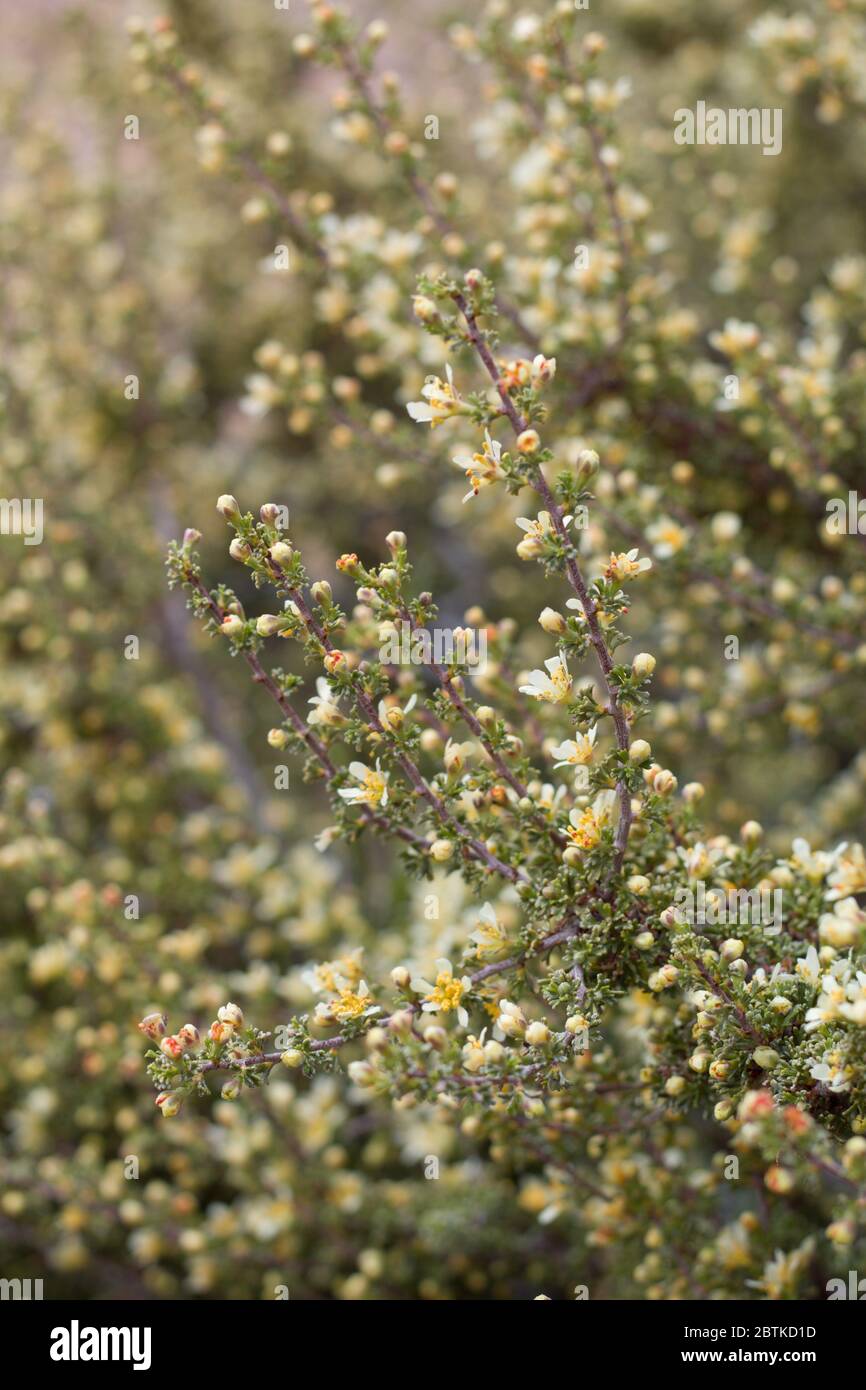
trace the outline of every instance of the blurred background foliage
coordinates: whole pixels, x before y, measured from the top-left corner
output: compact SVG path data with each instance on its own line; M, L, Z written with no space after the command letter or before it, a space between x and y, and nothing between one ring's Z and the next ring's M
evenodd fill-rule
M309 845L328 813L316 791L275 792L268 712L240 668L209 648L164 582L165 543L189 524L201 527L204 569L215 580L229 568L216 495L287 503L309 569L352 603L332 564L347 549L377 560L392 526L408 532L418 585L435 591L445 624L472 608L517 621L520 666L548 653L536 614L552 598L539 570L521 570L513 552L520 501L489 493L461 508L465 481L449 460L456 441L411 431L402 405L439 361L411 322L410 286L430 257L400 174L373 144L346 148L333 133L335 77L301 61L293 50L301 7L181 0L167 6L183 46L254 148L276 129L292 135L285 189L343 219L376 215L383 225L342 224L353 254L336 280L294 253L288 277L266 273L276 223L247 206L256 192L244 178L200 169L190 113L128 61L123 19L114 5L39 4L14 13L2 62L2 496L44 498L45 543L0 539L0 704L3 1041L3 1274L46 1276L48 1297L270 1297L277 1283L316 1297L529 1297L562 1255L562 1296L585 1264L575 1229L536 1223L550 1195L535 1178L481 1169L469 1143L425 1114L370 1118L331 1076L307 1086L279 1080L239 1109L220 1103L163 1126L141 1072L136 1019L151 1006L198 1018L238 995L265 1020L310 1003L298 973L304 961L366 944L384 964L402 959L407 938L433 951L421 897L394 876L388 851L371 843L322 858ZM584 18L608 37L607 73L632 79L618 141L629 182L649 195L667 261L653 272L665 311L695 314L693 335L672 328L658 366L652 311L626 368L627 383L577 407L561 370L551 400L551 440L568 459L587 443L602 453L604 504L668 483L675 463L692 462L674 493L702 527L721 511L741 517L740 549L774 581L792 579L818 621L863 623L862 548L828 539L806 449L780 461L766 421L754 431L659 420L655 405L717 395L722 365L707 377L707 335L730 316L754 320L794 354L833 264L865 244L862 9L853 5L805 6L816 35L800 46L749 43L746 33L766 8L753 0L609 0ZM706 783L706 821L726 830L753 814L784 844L792 829L816 839L862 833L866 767L859 663L798 631L799 619L748 613L674 564L645 588L628 621L635 648L660 655L653 751L682 778ZM507 99L507 82L454 55L445 31L474 21L482 6L384 2L355 12L391 23L382 62L401 76L411 130L439 112L442 136L427 161L457 177L468 265L494 237L508 246L518 300L535 304L544 256L568 255L599 195L582 176L565 188L576 216L562 230L549 214L565 195L555 182L527 193L508 181L532 133L474 131L494 148L482 169L471 137L487 97ZM785 106L783 154L672 146L673 111L695 102ZM845 435L831 466L844 491L862 476L864 294L858 276L846 326ZM258 348L272 339L300 364L279 406L263 417L241 407ZM464 890L445 879L438 937L459 932ZM360 407L340 416L330 386L341 375L360 383ZM568 352L568 333L539 321L542 346ZM444 1181L423 1181L424 1155L446 1158ZM724 662L724 635L740 636L742 663ZM130 113L140 119L140 139L122 138ZM139 1181L123 1177L128 1154L140 1161ZM139 639L139 659L124 658L127 637Z

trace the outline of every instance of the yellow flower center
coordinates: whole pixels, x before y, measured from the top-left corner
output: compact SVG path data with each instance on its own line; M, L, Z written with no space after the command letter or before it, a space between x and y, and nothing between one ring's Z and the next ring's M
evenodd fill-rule
M348 1020L358 1017L363 1014L370 1001L367 997L363 997L348 988L344 988L339 991L338 1001L332 1004L332 1011L339 1020Z
M457 1008L462 997L463 987L461 981L444 972L440 972L436 978L435 988L427 998L427 1002L434 1003L441 1012L448 1012Z
M592 849L599 841L601 827L593 811L589 807L582 813L578 825L568 827L568 833L578 846L584 849Z
M363 788L365 792L367 803L372 806L378 805L382 798L385 788L385 779L383 774L371 770L366 773L363 783Z

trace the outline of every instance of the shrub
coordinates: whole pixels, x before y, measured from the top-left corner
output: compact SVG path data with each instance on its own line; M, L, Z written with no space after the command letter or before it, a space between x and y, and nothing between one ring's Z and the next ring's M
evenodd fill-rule
M141 210L134 269L108 196L79 186L65 157L38 137L26 173L65 218L64 265L94 287L97 353L80 361L89 295L62 314L42 290L22 199L11 227L16 295L27 320L8 385L14 407L43 396L16 424L12 464L25 482L45 454L47 508L65 509L57 557L28 556L4 613L7 648L22 671L4 790L10 901L19 928L2 955L20 1034L5 1070L14 1140L3 1210L13 1240L77 1290L124 1278L131 1293L315 1297L820 1298L863 1257L866 857L848 837L862 815L864 772L857 693L866 650L857 507L866 261L846 253L862 217L846 123L857 118L863 21L855 5L762 19L733 38L720 5L652 17L634 2L617 8L612 46L570 2L518 11L496 0L449 35L465 65L457 89L477 154L423 81L411 92L376 60L388 30L317 2L309 34L274 38L258 17L205 26L194 4L131 32L136 84L155 127ZM784 110L781 154L674 144L674 108L694 101L750 107L753 81ZM227 680L156 586L155 545L179 512L196 524L170 545L169 574L203 628L239 660ZM289 41L292 81L307 84L314 110L273 120ZM218 541L201 501L218 490L235 582L216 582ZM137 1011L161 1118L145 1111L131 1013ZM119 357L148 387L118 407ZM187 119L211 198L189 185ZM820 245L802 213L822 197L830 211ZM316 125L323 80L335 113L328 138ZM142 628L144 664L116 654ZM818 156L817 184L803 203L803 167ZM95 85L116 116L119 97L102 75ZM95 439L106 466L86 474ZM58 437L58 405L74 423Z

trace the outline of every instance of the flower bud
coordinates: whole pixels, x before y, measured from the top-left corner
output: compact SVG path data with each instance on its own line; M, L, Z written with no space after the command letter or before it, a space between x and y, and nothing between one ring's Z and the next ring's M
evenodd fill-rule
M651 991L658 992L670 987L677 982L679 974L677 967L671 964L666 964L657 971L652 973L647 981Z
M172 1060L178 1060L182 1055L185 1049L182 1041L176 1035L171 1035L162 1038L159 1044L159 1050L167 1057Z
M200 1034L198 1029L190 1023L186 1023L178 1032L177 1036L187 1048L199 1044L200 1038Z
M389 1030L399 1035L401 1034L405 1035L411 1032L414 1019L414 1015L412 1011L408 1009L403 1009L398 1011L391 1015L388 1021L388 1025Z
M517 443L517 447L519 452L526 455L534 453L540 448L541 441L537 432L533 429L526 429L518 436Z
M144 1017L137 1025L139 1030L147 1037L155 1041L165 1035L167 1024L167 1017L161 1013L155 1012Z
M241 636L244 630L244 622L242 618L236 614L227 614L222 621L220 625L220 632L226 637L235 639Z
M409 971L406 967L401 965L393 968L390 973L390 978L395 987L399 989L405 989L409 984L411 976Z
M525 1041L532 1046L545 1046L550 1040L550 1031L547 1025L541 1021L536 1021L529 1024L525 1032Z
M526 1020L521 1008L507 1000L501 1000L499 1007L500 1011L497 1021L499 1028L507 1037L522 1037L526 1027Z
M251 550L247 542L236 536L229 545L229 554L231 558L239 562L244 562L251 556Z
M259 514L261 522L266 525L271 526L275 525L280 513L280 507L274 503L266 503L261 506Z
M177 1115L181 1110L183 1101L181 1096L173 1092L167 1091L159 1094L155 1099L155 1104L160 1110L164 1118L171 1118Z
M270 637L276 635L280 630L282 621L280 617L276 615L266 613L259 616L256 621L256 631L259 636L266 637Z
M304 1054L300 1049L292 1048L283 1052L280 1057L280 1063L288 1068L294 1069L302 1066L304 1059Z
M329 582L323 579L313 583L310 590L311 595L315 601L319 603L330 602L332 595L332 588Z
M289 744L289 735L287 731L281 728L273 728L268 731L267 738L268 745L275 749L283 749Z
M348 1067L348 1075L355 1084L361 1087L371 1087L376 1081L376 1071L369 1061L357 1060L350 1063Z
M413 312L418 320L423 323L430 322L438 318L438 311L435 302L428 297L420 295L416 295L413 299Z
M220 514L228 520L235 519L240 517L240 509L236 498L229 494L219 496L216 506L216 508Z
M836 1245L845 1247L852 1244L856 1238L857 1228L853 1220L836 1220L826 1227L825 1233L830 1240Z
M742 956L744 949L744 943L741 939L733 938L728 938L722 944L720 948L720 955L724 961L731 962Z
M527 561L534 559L541 553L543 548L542 543L538 537L526 535L518 544L515 548L517 556L522 560Z
M197 544L202 539L202 533L194 528L186 528L183 534L183 539L182 544L184 549Z
M700 782L692 782L685 785L682 792L683 799L688 803L691 804L701 799L705 794L705 788Z
M764 1046L760 1046L753 1051L752 1057L758 1066L764 1070L770 1070L774 1069L780 1060L780 1054L772 1048Z
M630 761L637 764L643 762L651 756L651 746L645 739L638 739L630 744L629 751L629 757Z
M226 1101L234 1101L238 1099L241 1093L242 1083L238 1076L233 1076L222 1085L220 1094L222 1099Z
M651 653L638 653L633 660L632 665L633 674L639 679L643 679L649 676L654 672L656 665L656 659Z
M540 614L538 620L544 631L552 635L560 635L566 631L567 626L565 617L555 609L549 607L545 607Z
M437 839L430 845L430 856L436 862L444 863L452 857L454 850L454 845L452 841L445 839Z
M385 538L387 544L392 553L404 549L407 544L407 538L405 532L397 530L392 530Z
M635 946L638 950L645 951L651 949L655 941L655 938L652 932L647 930L639 933L635 938L634 942Z
M579 454L577 462L577 482L582 488L586 488L594 479L599 471L599 457L595 450L585 449Z
M742 825L740 829L740 836L744 843L749 844L757 843L763 837L763 828L760 823L754 820L749 820Z
M795 1185L794 1175L788 1170L774 1164L767 1169L764 1177L764 1181L767 1188L777 1194L784 1195L791 1192Z
M667 795L676 789L677 784L677 780L674 774L670 771L666 769L662 769L654 776L652 785L655 792L660 795Z
M217 1016L219 1021L225 1024L229 1024L235 1028L243 1027L244 1017L241 1007L231 1002L220 1007L217 1012Z
M675 1075L668 1078L665 1082L664 1089L666 1094L672 1097L675 1097L682 1093L686 1086L686 1079L680 1076Z
M738 1119L743 1122L752 1121L766 1116L775 1109L775 1103L770 1092L766 1090L748 1091L740 1101L737 1112Z
M279 541L269 548L269 556L274 563L282 568L287 567L291 563L294 552L292 546L287 542L283 541Z

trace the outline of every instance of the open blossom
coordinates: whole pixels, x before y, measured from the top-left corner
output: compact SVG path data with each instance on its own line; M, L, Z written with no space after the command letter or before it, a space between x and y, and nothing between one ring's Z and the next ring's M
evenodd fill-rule
M833 905L833 912L822 914L819 920L818 933L821 943L842 950L858 945L864 938L866 931L866 913L857 903L854 897L836 899Z
M339 987L336 996L319 1004L316 1010L316 1020L325 1023L335 1021L342 1023L360 1018L373 1016L382 1011L374 1002L373 997L365 981L361 980L355 989L347 985Z
M835 960L820 981L821 992L815 1006L806 1011L804 1031L811 1032L826 1024L845 1018L859 1022L859 1017L852 1017L851 1006L859 1004L863 999L866 976L863 972L854 972L846 960Z
M556 534L552 519L548 511L542 509L534 520L524 517L515 518L517 526L526 533L524 538L517 547L517 553L523 559L530 559L541 553L545 541ZM563 516L563 526L567 528L573 519L571 516Z
M451 366L446 364L446 378L444 382L437 376L428 377L421 391L424 400L408 402L407 407L408 413L413 420L420 423L429 423L432 429L443 421L465 412L465 407L453 383L453 375Z
M484 1066L486 1059L484 1048L486 1030L482 1030L481 1036L469 1035L461 1050L464 1068L471 1073L477 1072Z
M856 893L866 890L866 856L862 845L858 844L851 846L844 844L838 847L836 853L836 861L828 877L829 890L827 896L829 901L848 897Z
M550 818L554 815L566 794L566 785L555 786L550 783L543 783L539 792L530 791L531 799L536 806Z
M564 657L557 656L544 661L548 674L538 669L532 671L529 676L529 684L518 687L521 693L525 693L538 700L556 703L566 703L572 696L572 680Z
M820 975L820 963L817 951L814 946L810 945L804 958L798 960L795 967L797 975L806 980L812 985L817 986Z
M592 760L597 733L597 726L593 725L586 734L577 733L575 738L566 740L552 750L553 756L559 760L553 766L558 767L576 765L588 765Z
M808 842L800 836L792 841L792 853L789 861L781 861L790 863L792 867L804 873L807 878L814 882L819 882L827 876L834 864L836 855L825 851L812 851Z
M611 552L609 562L604 572L606 578L621 581L628 580L650 569L652 565L651 558L645 557L638 559L638 548L633 548L627 552L616 554Z
M730 357L734 357L757 346L760 339L760 332L755 324L738 320L734 318L730 318L725 321L724 329L715 331L709 335L709 341L712 347Z
M490 435L489 431L485 430L484 443L481 452L473 453L469 462L457 455L453 460L465 473L471 488L462 499L464 503L478 494L481 489L502 480L506 475L501 463L502 445Z
M767 1299L774 1301L788 1298L799 1277L806 1272L811 1261L815 1246L814 1239L810 1237L803 1241L800 1246L788 1253L777 1249L773 1258L765 1263L761 1280L747 1280L746 1283L764 1293Z
M283 390L272 378L264 373L254 373L246 378L245 383L247 394L239 401L240 409L246 414L255 418L263 417L270 410L281 403L283 399Z
M362 979L362 967L361 960L363 949L359 948L349 954L311 966L302 972L301 978L308 988L316 994L331 994L342 988L357 986Z
M346 719L340 710L330 686L325 677L317 677L316 682L317 694L309 699L309 704L313 707L308 717L308 723L312 726L319 725L334 727L345 723Z
M470 741L459 742L449 737L446 743L443 755L443 763L447 772L452 775L462 771L467 760L475 750L475 745Z
M826 1086L833 1094L841 1094L849 1089L851 1079L854 1074L854 1068L845 1062L838 1050L827 1050L823 1055L820 1061L813 1062L809 1073L812 1078Z
M687 545L689 538L688 532L676 522L668 517L662 517L647 528L646 534L653 546L653 552L660 559L669 558L678 553Z
M404 706L400 706L396 701L387 700L380 700L378 708L378 714L379 720L383 727L392 731L396 731L402 727L406 715L410 713L415 707L417 702L417 695L413 694Z
M610 627L616 620L616 614L609 613L598 605L594 613L599 626L603 629ZM580 624L586 624L586 613L580 599L574 597L566 600L566 607L574 611Z
M717 865L724 859L725 853L724 847L717 844L709 846L700 840L688 848L681 846L677 847L677 855L685 867L689 880L694 881L711 878L715 871Z
M588 850L593 848L599 843L604 829L611 823L617 793L611 789L606 789L598 794L590 807L582 809L575 808L570 812L567 833L575 845L582 849Z
M443 958L436 961L437 972L435 982L431 983L422 977L412 978L411 983L412 990L423 997L421 1006L423 1011L432 1013L456 1011L457 1017L462 1027L468 1026L468 1014L461 1001L463 997L472 987L471 979L465 975L457 979L453 973L453 967L448 959Z
M352 761L349 766L350 775L357 780L358 786L339 789L339 795L352 805L366 805L372 808L379 806L386 807L388 799L387 773L381 771L378 760L375 770L358 761Z
M532 362L531 383L536 388L552 380L556 372L556 358L547 358L542 354L537 354Z
M484 903L479 913L475 930L470 933L469 939L474 943L476 953L479 958L494 957L509 946L506 930L498 919L493 906L489 903Z

